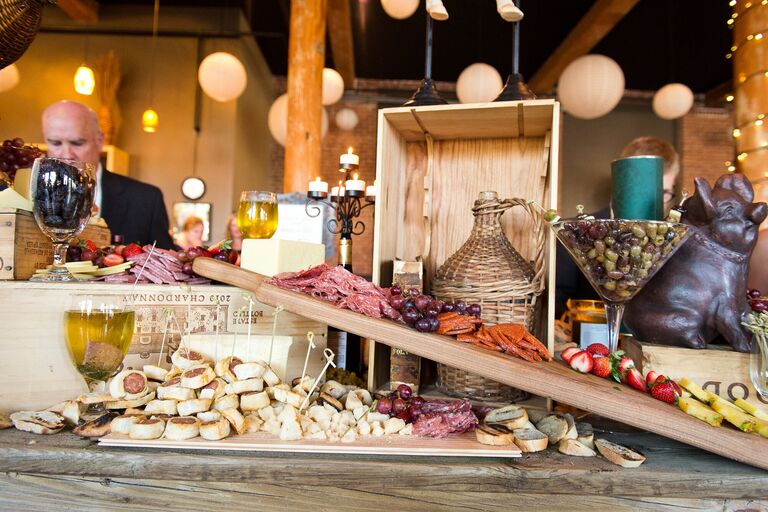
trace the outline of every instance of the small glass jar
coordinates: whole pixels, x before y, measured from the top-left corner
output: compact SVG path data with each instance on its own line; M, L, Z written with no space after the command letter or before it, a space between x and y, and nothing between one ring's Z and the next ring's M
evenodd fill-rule
M568 311L571 320L572 328L572 334L571 341L584 348L593 343L601 343L607 346L608 340L608 330L605 311L603 302L598 300L582 300L568 299L567 303Z

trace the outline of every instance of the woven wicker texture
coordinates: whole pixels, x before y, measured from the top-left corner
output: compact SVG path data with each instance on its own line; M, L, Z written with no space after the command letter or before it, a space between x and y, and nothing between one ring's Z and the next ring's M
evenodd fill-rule
M482 318L489 324L513 322L524 324L528 329L532 329L540 297L545 285L545 268L544 261L546 237L546 226L536 209L524 199L513 199L499 200L496 192L483 192L472 209L475 220L472 232L466 242L437 270L433 283L432 294L442 300L463 300L469 303L479 303L482 307ZM438 364L438 388L449 395L490 400L511 401L521 399L524 393L509 387L459 369ZM533 238L535 245L535 260L531 263L524 260L511 244L503 232L500 217L513 206L521 206L534 218L536 227Z
M4 68L13 63L21 57L37 34L41 21L43 5L56 2L52 0L0 0L0 69Z

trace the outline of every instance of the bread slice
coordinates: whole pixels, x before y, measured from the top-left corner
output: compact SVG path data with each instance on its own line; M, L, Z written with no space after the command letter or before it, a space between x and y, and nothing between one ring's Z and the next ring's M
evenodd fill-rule
M11 427L12 425L13 427L13 422L12 422L9 414L0 412L0 430L6 429Z
M505 428L503 430L489 425L478 425L475 430L477 441L483 444L496 446L509 445L514 444L515 438L513 432Z
M492 411L487 414L484 421L488 425L502 425L512 430L524 427L528 421L528 414L524 408L514 405L509 405Z
M587 446L576 440L572 439L562 439L558 445L558 450L559 452L567 455L585 457L592 457L596 456L596 452Z
M536 428L546 435L547 435L550 444L554 445L564 439L568 431L568 423L566 419L559 415L551 414L536 423Z
M20 411L9 415L16 429L37 434L53 434L62 430L65 425L65 418L59 414L49 411Z
M535 424L537 423L552 413L546 410L529 408L526 411L530 421Z
M548 445L548 437L543 433L535 429L525 428L521 429L517 429L513 431L515 444L524 452L532 453L541 451L546 449Z
M563 414L568 426L568 429L564 438L567 439L577 439L578 434L574 418L570 413Z
M602 455L611 462L625 468L634 468L640 466L646 459L646 457L630 449L603 439L599 439L594 441L595 446L600 453Z
M583 423L576 423L577 436L577 440L583 444L594 450L595 449L593 428L591 424L581 422Z

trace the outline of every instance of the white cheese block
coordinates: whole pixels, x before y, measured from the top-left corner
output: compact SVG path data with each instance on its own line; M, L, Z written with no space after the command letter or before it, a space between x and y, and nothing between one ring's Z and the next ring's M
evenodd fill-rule
M10 187L0 191L0 207L7 208L13 208L28 211L32 211L33 206L31 201L17 192L17 191Z
M325 246L321 244L283 240L269 239L245 239L242 244L241 263L242 268L270 277L283 272L297 272L324 263L325 259Z

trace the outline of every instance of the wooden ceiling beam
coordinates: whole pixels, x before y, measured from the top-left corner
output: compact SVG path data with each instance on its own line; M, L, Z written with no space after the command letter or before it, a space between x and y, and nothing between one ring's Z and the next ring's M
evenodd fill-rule
M333 57L334 67L341 75L347 88L353 88L355 79L354 47L350 4L349 0L328 0L327 19L331 50Z
M639 0L597 0L592 7L577 24L555 51L536 72L527 84L535 93L546 93L551 91L557 82L562 71L575 59L586 54L600 42L618 23L621 19L635 7Z
M98 20L98 3L94 0L58 0L57 5L72 19L77 22L96 23Z

